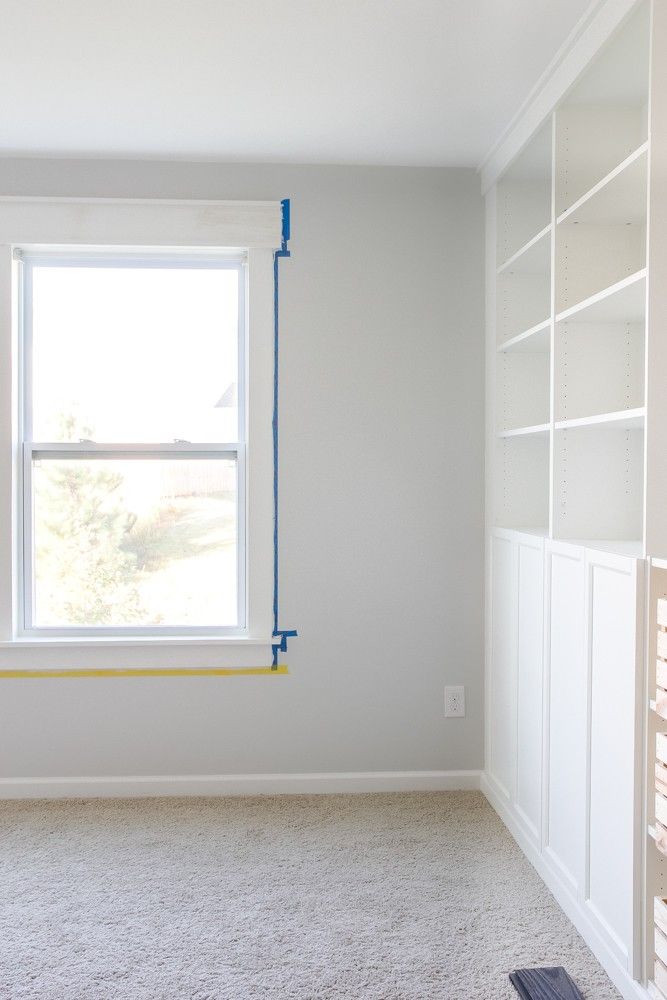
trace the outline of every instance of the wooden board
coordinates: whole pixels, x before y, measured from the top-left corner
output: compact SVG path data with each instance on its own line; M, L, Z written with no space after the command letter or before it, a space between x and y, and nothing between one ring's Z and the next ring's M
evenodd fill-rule
M656 926L654 936L654 948L656 957L667 967L667 936Z
M660 717L667 720L667 691L660 687L656 687L655 700L655 711Z
M664 660L656 659L656 682L657 686L667 690L667 664Z
M656 822L655 825L655 843L657 848L663 855L667 856L667 830L660 823Z
M658 598L657 603L657 624L667 629L667 598Z
M655 798L655 815L656 821L660 823L663 826L667 828L667 798L660 794L656 793Z
M654 969L654 981L656 986L665 997L667 997L667 968L660 960L656 958Z
M667 796L667 767L659 762L655 762L655 786L656 792L659 792L663 796Z
M654 921L656 926L667 936L667 898L657 896L654 899Z
M661 629L657 629L657 656L664 660L667 660L667 631Z
M656 736L656 758L665 764L667 764L667 734L659 733Z

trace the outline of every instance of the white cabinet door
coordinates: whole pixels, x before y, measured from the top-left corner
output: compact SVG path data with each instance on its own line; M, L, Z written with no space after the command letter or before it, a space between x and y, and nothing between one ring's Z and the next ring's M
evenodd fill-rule
M550 600L548 685L548 716L546 750L546 816L544 853L560 878L578 896L583 883L585 853L587 678L584 640L585 618L585 563L584 550L576 546L552 543L548 557Z
M514 801L516 762L516 708L517 586L517 549L513 540L496 534L492 538L492 603L490 676L487 690L489 721L488 771L496 783L498 792L508 801Z
M631 972L638 949L634 947L633 927L638 926L639 902L637 895L640 878L634 879L641 808L639 794L641 778L637 763L640 677L637 637L641 590L636 560L589 551L587 555L587 602L589 617L587 630L590 680L589 794L588 841L585 900L621 963Z
M517 695L517 752L516 807L535 842L539 846L541 832L542 791L543 673L544 609L544 547L541 539L523 539L518 542L518 582Z
M540 839L542 798L543 646L544 642L544 544L542 539L525 534L505 532L501 529L492 537L492 645L488 690L488 773L494 779L495 791L513 806L516 816L538 848Z

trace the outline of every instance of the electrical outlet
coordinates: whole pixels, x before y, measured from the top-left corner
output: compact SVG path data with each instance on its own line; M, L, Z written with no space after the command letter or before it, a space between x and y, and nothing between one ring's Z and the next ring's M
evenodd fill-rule
M445 717L449 718L456 717L465 717L465 688L462 684L461 686L445 686L444 691L444 701Z

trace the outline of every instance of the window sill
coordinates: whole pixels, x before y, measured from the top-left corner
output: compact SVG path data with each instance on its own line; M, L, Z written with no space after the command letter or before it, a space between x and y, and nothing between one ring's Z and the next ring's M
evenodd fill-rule
M17 637L11 640L0 641L0 649L45 648L71 648L135 647L139 648L154 647L171 648L175 646L217 647L223 649L237 646L242 648L271 646L273 638L253 638L241 636L138 636L91 636L63 636L51 638L45 637Z
M48 670L65 671L110 671L119 673L145 670L153 673L183 671L257 671L270 666L273 659L272 640L234 636L175 636L129 636L72 637L61 636L56 638L18 637L12 641L0 641L0 674L16 676L15 671L27 672Z

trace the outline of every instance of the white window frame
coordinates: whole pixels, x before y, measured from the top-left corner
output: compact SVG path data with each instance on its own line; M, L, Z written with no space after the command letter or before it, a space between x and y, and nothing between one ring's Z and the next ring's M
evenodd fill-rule
M123 667L228 667L269 666L272 654L273 546L273 253L281 244L281 211L279 202L196 202L100 199L0 199L0 667L84 666L99 667L115 666L113 646L127 647ZM238 461L244 465L245 496L239 496L239 531L246 537L245 557L240 560L246 614L238 628L25 629L22 563L27 539L24 533L23 474L30 471L32 450L97 452L98 447L27 443L28 455L24 454L22 418L25 411L21 375L21 263L16 251L23 251L25 261L35 261L45 254L59 253L71 259L96 253L125 260L131 254L143 261L167 260L207 261L245 257L245 325L239 368L245 374L245 393L240 392L240 424L245 427L245 447L238 449ZM234 449L228 445L194 445L151 446L150 453L189 454ZM121 446L117 454L139 453L145 445ZM99 445L106 454L114 449Z
M137 251L121 253L116 250L109 252L33 251L23 248L14 248L19 274L19 374L19 408L18 421L22 470L18 485L21 510L19 528L17 565L19 580L17 615L17 634L26 637L95 636L242 635L245 631L247 616L246 600L245 417L246 383L246 253L198 253L148 254ZM33 268L41 266L74 267L93 267L97 265L108 267L215 269L236 270L239 279L238 368L238 433L236 442L202 443L195 442L130 444L126 443L63 443L35 441L32 432L32 312ZM34 554L32 533L33 517L32 469L34 458L104 458L109 460L128 458L233 458L237 468L237 626L89 626L67 627L37 626L33 624Z

